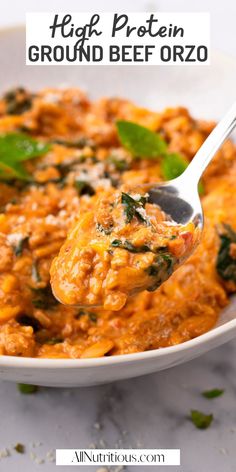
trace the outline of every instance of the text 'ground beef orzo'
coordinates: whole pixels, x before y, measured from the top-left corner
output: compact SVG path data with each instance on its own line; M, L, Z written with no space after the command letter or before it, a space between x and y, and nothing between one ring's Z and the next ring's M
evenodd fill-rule
M50 284L50 269L52 261L58 254L72 226L94 211L98 200L129 186L160 181L167 178L166 163L169 158L187 163L194 155L215 124L193 119L185 108L168 109L159 114L134 106L130 101L114 98L92 102L78 89L48 89L34 94L19 88L4 95L0 101L0 353L4 355L61 358L84 358L135 352L173 345L200 335L213 327L221 310L228 302L229 296L236 289L236 194L235 189L236 167L236 151L232 142L228 140L217 154L205 173L202 182L202 199L205 217L205 228L201 243L190 259L175 272L160 288L153 292L146 291L129 298L124 307L117 311L99 309L84 309L61 305L53 296ZM118 140L116 120L127 120L157 133L167 143L168 155L164 165L165 156L135 158ZM126 264L131 253L135 257L134 243L122 241L113 245L117 255L116 264Z

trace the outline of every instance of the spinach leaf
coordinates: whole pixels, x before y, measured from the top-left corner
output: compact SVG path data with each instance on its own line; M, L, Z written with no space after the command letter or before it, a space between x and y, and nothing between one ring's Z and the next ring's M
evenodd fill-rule
M118 247L126 250L132 253L141 253L151 251L151 250L148 246L144 245L140 246L134 246L130 241L126 240L123 242L120 240L116 239L111 242L111 246L114 247Z
M27 248L28 243L29 239L29 238L27 235L26 237L22 237L17 244L13 248L15 255L18 257L22 255L24 249Z
M207 429L210 425L211 424L213 419L213 415L211 414L208 415L201 412L197 410L191 410L190 418L194 425L199 429Z
M217 257L216 264L216 269L221 278L225 280L230 280L236 283L236 257L233 257L231 253L231 245L236 243L236 233L229 224L223 224L224 229L223 233L219 235L221 242Z
M175 257L173 256L169 253L163 253L161 252L157 254L157 255L154 262L146 269L145 270L149 276L154 278L154 282L152 284L147 290L149 291L153 291L157 289L168 277L170 277L173 272L174 269Z
M167 272L168 276L169 276L173 273L174 258L171 254L167 253L161 253L155 258L155 262L145 270L150 276L157 276L163 268L165 268Z
M97 314L93 312L88 311L83 309L80 309L78 313L75 316L76 319L80 319L83 316L87 315L92 322L95 323L97 322Z
M76 180L74 183L75 186L77 190L79 195L84 195L86 194L92 196L95 194L95 191L89 182L81 180Z
M47 287L41 288L31 288L31 289L34 294L34 296L32 302L35 308L42 309L53 309L59 303L55 297L54 296L52 292L50 284L49 284L45 286Z
M97 321L97 317L96 313L90 312L88 314L90 321L93 321L91 322L96 323Z
M108 159L108 163L112 164L116 170L120 172L124 172L124 171L129 169L131 167L126 159L121 159L115 156L116 155L111 155Z
M51 338L46 341L45 340L45 344L49 345L53 345L61 343L64 341L62 338L57 337L53 337Z
M0 179L9 180L13 179L30 180L30 177L22 165L22 162L26 161L33 158L38 157L44 154L49 151L50 147L48 144L42 143L24 134L18 133L9 133L0 135Z
M20 325L25 326L30 326L32 327L34 332L35 332L39 331L42 327L40 323L37 319L32 317L32 316L22 314L17 317L17 321Z
M150 130L147 128L130 121L120 120L116 122L116 124L118 135L121 143L133 156L138 157L143 157L151 159L155 158L162 155L166 153L167 149L167 144L159 134Z
M37 263L38 262L34 261L32 262L31 275L31 276L34 281L35 283L36 281L36 283L41 281L41 279Z
M141 213L140 210L144 208L146 203L147 203L147 198L143 196L140 196L139 200L136 200L129 195L129 194L122 192L121 199L122 204L125 206L125 210L126 220L127 223L130 223L135 216L142 222L146 222L146 220Z
M29 94L24 88L20 87L13 89L4 94L3 98L6 102L7 106L6 110L7 114L14 115L20 115L30 109L32 105L32 95Z

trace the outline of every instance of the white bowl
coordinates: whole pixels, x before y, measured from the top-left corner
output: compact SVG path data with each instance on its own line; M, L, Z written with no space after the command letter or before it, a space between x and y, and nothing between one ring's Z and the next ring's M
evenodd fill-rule
M0 87L1 91L17 85L23 85L35 90L47 86L69 85L78 86L87 91L91 97L116 96L126 97L142 105L155 109L161 109L166 106L184 105L188 107L195 116L205 119L219 119L231 104L235 97L236 60L217 53L212 54L212 66L165 66L159 67L145 66L25 66L25 33L23 28L0 31L0 62L1 68ZM223 311L217 326L209 332L185 343L172 347L133 354L93 359L63 360L25 358L0 356L0 378L20 382L51 386L88 386L137 376L168 368L196 357L232 339L236 334L236 299Z

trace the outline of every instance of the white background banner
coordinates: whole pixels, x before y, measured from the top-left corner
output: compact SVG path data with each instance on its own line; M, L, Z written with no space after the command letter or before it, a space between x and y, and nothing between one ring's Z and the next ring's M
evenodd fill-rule
M180 465L180 449L56 449L56 465L69 465L73 466L88 465L103 465L107 466L118 465L138 465L142 466L155 465L167 466L176 465Z
M210 63L210 17L208 13L123 13L100 13L44 12L26 13L26 65L76 65L80 64L123 65L205 65Z

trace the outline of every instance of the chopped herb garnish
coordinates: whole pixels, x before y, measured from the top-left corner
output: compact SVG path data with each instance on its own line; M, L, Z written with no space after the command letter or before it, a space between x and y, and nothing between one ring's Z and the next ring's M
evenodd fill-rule
M25 453L25 446L21 443L17 443L14 447L14 448L16 452L21 454Z
M223 389L219 389L215 388L216 389L209 390L202 392L202 394L205 398L210 399L212 399L220 396L223 395L224 391Z
M13 246L14 254L18 257L22 255L24 249L27 248L29 239L29 237L28 236L20 239L16 246Z
M31 316L22 314L24 315L19 315L17 318L17 322L21 325L26 326L30 326L33 328L34 332L36 332L40 330L42 326L41 325L39 321L35 318Z
M19 383L18 386L18 391L19 389L20 393L25 394L32 394L37 392L38 390L38 386L27 384Z
M45 344L52 345L58 344L63 342L64 340L61 338L57 337L53 337L45 341Z
M221 242L216 262L216 267L217 271L221 278L225 280L230 280L236 283L236 257L232 256L231 249L232 245L236 243L236 233L229 224L223 224L223 232L219 235Z
M38 141L24 134L16 133L8 133L6 134L0 135L0 180L10 180L15 179L26 180L30 180L30 176L22 165L22 162L26 161L30 159L35 158L44 154L50 149L49 145Z
M35 288L31 287L31 289L34 294L34 296L32 302L35 308L42 309L53 309L59 303L55 297L54 296L52 292L50 284L43 288Z
M75 186L77 190L79 195L84 195L86 194L92 196L95 194L95 190L94 189L89 182L81 180L76 180L74 183Z
M134 246L130 241L126 240L123 242L120 240L116 239L111 242L111 246L114 247L118 247L126 250L132 253L141 253L151 251L151 250L148 246L144 245L140 246Z
M167 144L159 134L133 122L120 120L116 122L117 129L118 135L122 145L135 157L143 157L151 159L156 158L166 153L167 149Z
M140 210L144 209L145 205L147 202L147 198L143 196L142 196L137 200L136 200L129 195L129 194L122 192L121 199L121 201L125 208L124 210L126 217L127 224L128 223L130 223L134 217L137 217L140 221L145 222L146 222L146 220L141 213Z
M194 425L199 429L207 429L210 425L211 424L213 419L213 415L211 414L205 414L199 411L195 410L191 410L191 413L190 418Z

